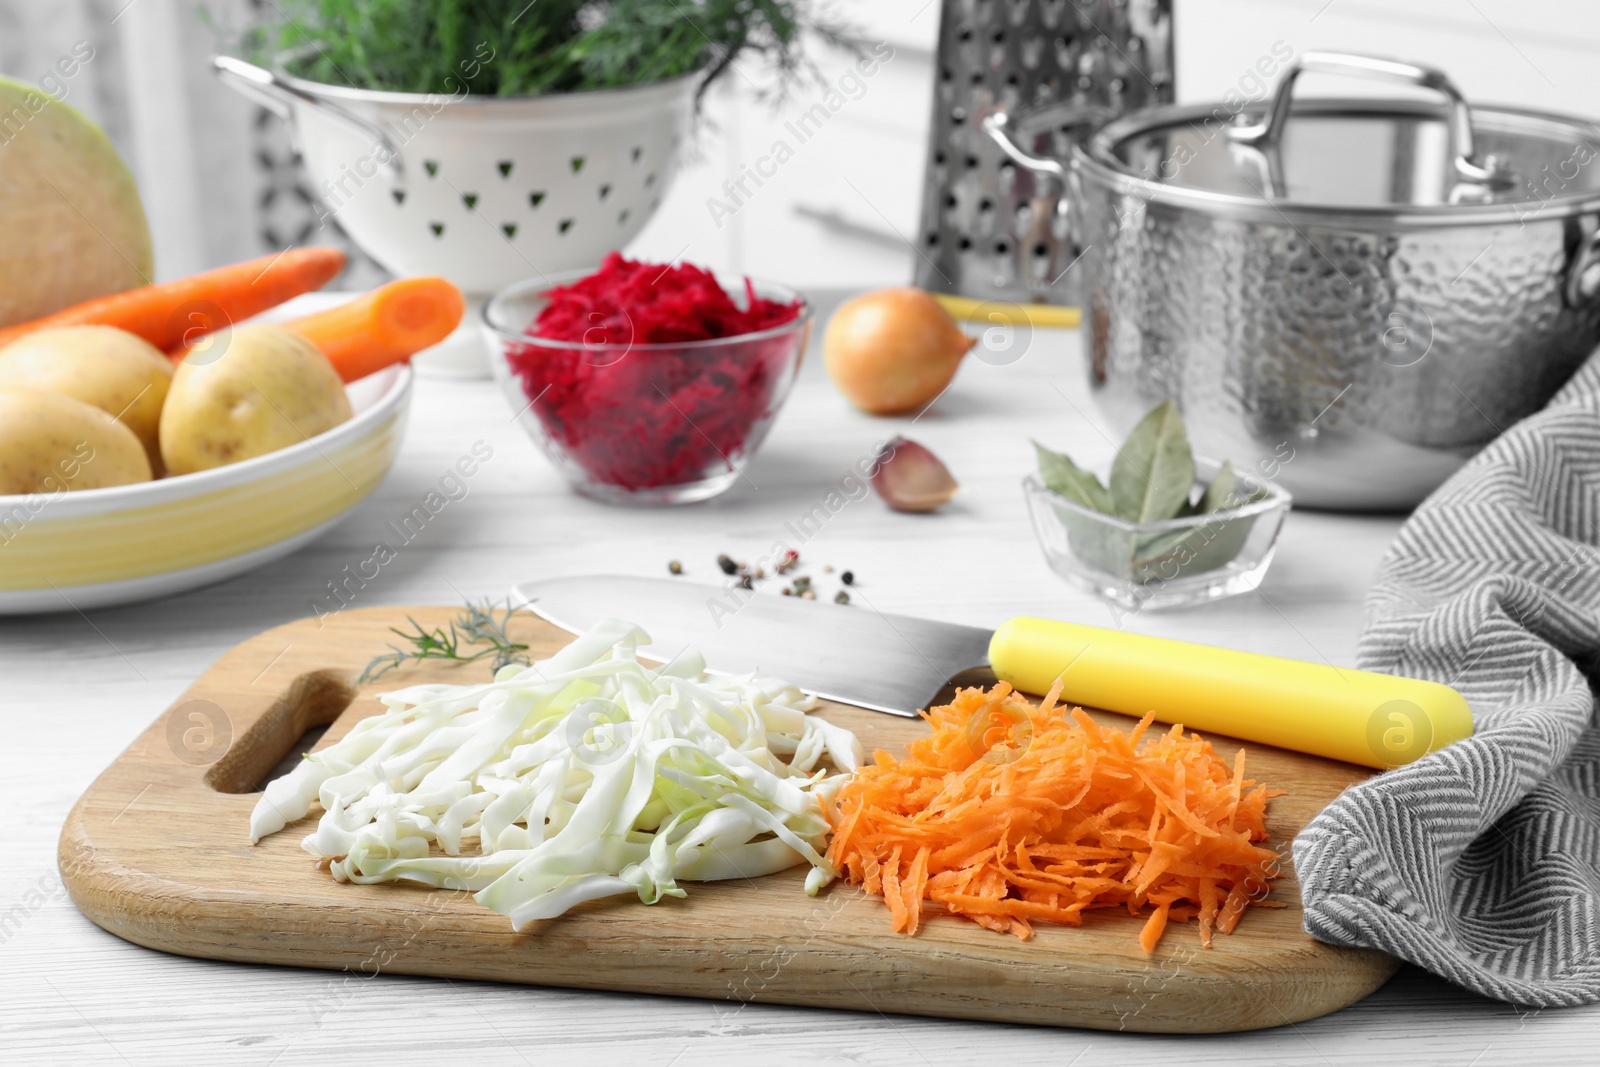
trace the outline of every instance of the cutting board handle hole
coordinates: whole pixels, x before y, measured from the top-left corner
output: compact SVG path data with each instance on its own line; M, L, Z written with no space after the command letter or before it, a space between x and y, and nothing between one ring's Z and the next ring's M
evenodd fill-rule
M325 670L299 675L206 773L204 783L218 792L239 794L259 791L271 780L288 771L351 703L357 693L343 673Z
M329 728L329 725L313 725L305 730L280 760L254 787L252 792L263 792L271 782L289 773L316 745Z

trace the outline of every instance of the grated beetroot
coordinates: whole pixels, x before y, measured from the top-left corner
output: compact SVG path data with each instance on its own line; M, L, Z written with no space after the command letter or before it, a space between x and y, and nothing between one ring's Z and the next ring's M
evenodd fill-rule
M745 279L746 307L740 308L707 270L688 264L664 266L628 260L613 251L595 272L568 286L552 289L528 336L582 347L565 348L529 344L508 346L507 359L549 440L592 481L632 491L697 482L731 468L732 461L759 443L789 383L798 340L791 332L722 345L696 346L691 343L757 333L794 321L802 312L802 302L784 303L759 297ZM638 348L634 345L681 345L686 347Z

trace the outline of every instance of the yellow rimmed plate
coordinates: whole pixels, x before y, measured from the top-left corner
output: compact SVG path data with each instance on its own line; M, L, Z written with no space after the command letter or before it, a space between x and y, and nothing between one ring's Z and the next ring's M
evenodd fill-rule
M413 374L409 365L399 365L347 385L354 415L349 421L289 448L212 470L133 485L50 494L0 495L0 614L26 614L110 606L163 596L223 580L288 554L328 530L377 487L397 454L407 421Z

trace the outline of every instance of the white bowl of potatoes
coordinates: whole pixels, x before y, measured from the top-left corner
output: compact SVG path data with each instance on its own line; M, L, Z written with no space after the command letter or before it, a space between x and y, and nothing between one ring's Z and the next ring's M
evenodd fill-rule
M130 334L106 327L72 327L29 334L0 349L0 615L79 610L162 596L215 582L283 556L330 528L379 484L398 450L408 412L413 372L403 363L344 385L317 351L288 331L260 320L227 331L175 368L164 353ZM282 320L339 302L333 293L294 300L266 318Z

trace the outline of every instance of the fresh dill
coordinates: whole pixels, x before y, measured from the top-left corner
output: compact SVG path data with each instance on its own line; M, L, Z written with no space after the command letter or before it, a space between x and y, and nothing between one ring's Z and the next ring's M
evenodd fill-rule
M426 628L409 616L410 632L393 626L389 629L401 639L402 645L389 645L389 652L373 657L355 684L365 684L406 663L435 659L464 663L471 663L490 657L493 672L512 663L528 664L527 644L510 640L507 628L513 611L508 605L502 616L497 618L493 605L487 601L481 606L469 602L457 618L444 627ZM463 650L462 645L485 645L480 650L470 652Z
M817 72L803 48L806 36L849 49L860 48L849 27L823 10L827 0L472 0L284 0L271 6L277 18L245 37L245 50L261 63L283 56L289 72L311 80L366 90L494 96L558 93L646 84L704 71L703 87L722 76L743 56L760 55L777 71L779 91Z

